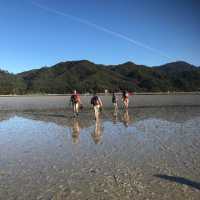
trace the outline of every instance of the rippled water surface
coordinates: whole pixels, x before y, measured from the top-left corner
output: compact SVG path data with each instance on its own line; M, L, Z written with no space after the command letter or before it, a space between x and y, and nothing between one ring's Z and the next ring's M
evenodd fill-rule
M200 107L163 107L159 108L140 108L130 109L128 113L121 110L117 113L113 113L112 110L104 110L99 122L95 122L92 111L86 110L81 113L78 118L73 118L70 111L55 110L51 110L19 112L0 112L0 199L5 200L37 200L92 199L177 199L200 199Z

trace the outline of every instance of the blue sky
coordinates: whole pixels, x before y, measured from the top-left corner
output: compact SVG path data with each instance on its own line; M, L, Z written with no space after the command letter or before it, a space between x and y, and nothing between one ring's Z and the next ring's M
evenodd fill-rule
M96 63L107 64L117 64L130 61L141 64L152 66L158 65L178 60L183 60L195 65L200 66L200 8L200 0L72 0L35 0L34 2L30 0L0 0L0 68L15 73L48 65L49 66L61 61L86 59Z

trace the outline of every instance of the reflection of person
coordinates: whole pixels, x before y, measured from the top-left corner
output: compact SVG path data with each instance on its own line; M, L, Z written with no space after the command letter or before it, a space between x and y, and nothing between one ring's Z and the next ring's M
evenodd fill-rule
M127 91L123 91L122 95L122 99L125 109L128 109L129 103L129 95Z
M74 117L77 116L78 116L79 110L79 108L81 104L80 96L76 91L75 89L72 95L71 94L70 102L72 103L73 109Z
M126 127L128 127L129 121L130 123L130 119L129 115L128 110L125 110L124 114L123 115L123 122Z
M98 97L95 93L91 100L91 104L93 105L95 116L95 120L98 120L99 118L100 110L101 112L102 108L103 105L101 100L100 97Z
M71 133L72 141L73 144L77 144L79 142L80 132L80 125L78 119L74 118L73 121L72 129Z
M118 106L118 99L115 93L113 91L112 98L112 102L114 106L114 112L117 112Z
M113 122L115 125L118 119L118 109L116 110L114 110L113 115Z
M96 120L95 126L95 130L94 131L91 135L93 139L93 140L95 143L96 144L97 144L101 141L102 133L100 120L98 120L100 119Z

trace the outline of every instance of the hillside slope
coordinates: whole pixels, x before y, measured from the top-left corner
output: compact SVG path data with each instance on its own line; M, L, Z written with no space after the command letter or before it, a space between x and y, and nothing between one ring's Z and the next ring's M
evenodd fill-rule
M0 94L15 94L38 93L55 93L57 94L68 93L75 89L81 92L94 92L92 91L102 92L106 89L113 91L123 90L152 92L156 91L196 91L200 90L200 70L199 68L182 61L170 63L161 66L149 67L143 65L139 65L129 62L117 65L104 65L96 64L86 60L62 62L50 67L45 67L24 72L16 75L10 74L8 72L0 71Z
M15 75L14 75L2 70L0 70L0 93L1 95L18 94L24 94L26 90L26 85L25 81L21 78Z

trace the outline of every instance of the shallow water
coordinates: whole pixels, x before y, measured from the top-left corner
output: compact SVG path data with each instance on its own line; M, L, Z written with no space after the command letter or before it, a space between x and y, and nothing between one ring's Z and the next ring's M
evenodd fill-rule
M95 122L91 111L87 110L80 114L78 118L74 120L70 111L54 110L47 110L19 112L0 112L0 199L12 200L16 199L31 200L40 199L44 200L81 199L182 199L200 199L200 107L162 107L160 108L146 108L130 109L128 113L121 110L116 114L109 110L104 110L99 122Z

